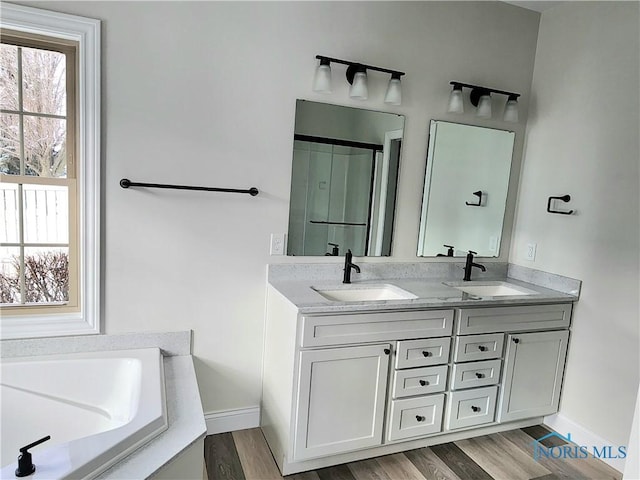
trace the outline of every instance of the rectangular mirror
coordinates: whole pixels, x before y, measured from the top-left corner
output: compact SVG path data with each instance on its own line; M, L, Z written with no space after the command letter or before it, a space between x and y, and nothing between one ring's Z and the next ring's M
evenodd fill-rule
M301 100L297 100L295 119L287 255L303 256L344 255L349 248L355 256L390 256L395 207L398 172L405 116Z
M515 135L514 132L434 120L431 122L417 256L465 256L470 249L482 257L498 257L500 248Z

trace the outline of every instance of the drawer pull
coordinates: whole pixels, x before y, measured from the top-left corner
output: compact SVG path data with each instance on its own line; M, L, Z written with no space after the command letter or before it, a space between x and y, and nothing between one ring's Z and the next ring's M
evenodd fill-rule
M423 356L425 357L429 357L433 355L432 352L426 351L422 351Z
M423 379L419 380L419 382L421 386L425 386L429 385L429 382L425 380L421 380Z
M425 421L426 417L418 415L416 415L416 419L418 422L422 422Z
M481 379L485 377L485 375L481 373L477 372L476 371L475 376L479 379Z
M517 344L521 341L520 340L519 338L513 338L513 342Z
M481 352L487 351L487 347L483 345L479 345L478 348Z
M391 350L387 348L386 348L383 350L385 355L389 355L391 352Z
M475 412L479 412L481 410L480 407L475 406L471 406L472 411Z

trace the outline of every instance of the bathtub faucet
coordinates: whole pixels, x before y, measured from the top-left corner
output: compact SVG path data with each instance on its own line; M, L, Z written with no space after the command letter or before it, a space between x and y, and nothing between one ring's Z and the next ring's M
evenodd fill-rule
M18 458L18 467L15 471L16 477L23 477L28 476L35 472L36 468L32 461L32 455L28 450L50 439L50 436L46 436L26 446L19 449L21 454Z

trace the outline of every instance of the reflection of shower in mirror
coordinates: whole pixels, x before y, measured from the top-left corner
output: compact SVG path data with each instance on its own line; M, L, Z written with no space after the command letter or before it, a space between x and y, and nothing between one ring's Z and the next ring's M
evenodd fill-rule
M404 116L298 100L295 123L287 254L301 256L335 255L336 250L341 253L350 249L354 256L390 256L398 174Z

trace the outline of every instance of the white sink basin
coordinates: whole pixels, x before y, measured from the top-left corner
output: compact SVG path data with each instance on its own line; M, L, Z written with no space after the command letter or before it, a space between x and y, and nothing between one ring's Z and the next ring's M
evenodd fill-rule
M393 285L385 284L372 284L370 285L346 285L339 287L330 288L318 287L311 287L317 292L327 299L332 301L349 302L378 301L408 299L415 299L417 296L400 288Z
M481 282L446 283L446 284L471 295L482 297L511 296L536 295L538 292L516 285L507 282L495 281L480 281Z

